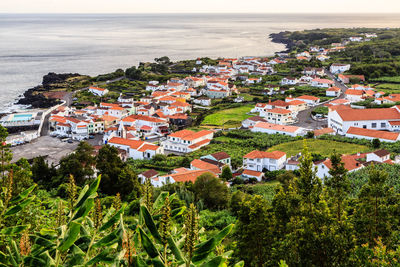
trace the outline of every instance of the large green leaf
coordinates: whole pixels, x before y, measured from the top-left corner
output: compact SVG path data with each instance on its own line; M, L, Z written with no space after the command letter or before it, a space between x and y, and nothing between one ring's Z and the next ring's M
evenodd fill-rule
M75 242L78 239L80 231L81 224L73 221L69 224L69 228L64 239L61 242L57 249L62 252L64 252L68 250Z
M123 204L120 210L113 215L108 221L101 226L99 230L100 232L105 230L109 228L115 224L120 220L121 214L123 214L124 210L125 210L126 204Z
M186 206L181 206L183 207L177 208L171 211L171 217L175 219L177 217L181 216L186 210Z
M80 196L78 198L77 202L75 206L75 210L79 209L82 204L89 198L95 198L97 194L97 190L99 186L101 178L101 175L99 175L91 184L89 187L85 186L85 187L81 192Z
M16 262L19 264L23 263L22 262L22 260L20 252L18 247L17 246L16 242L13 240L12 239L11 244L12 252L15 257Z
M78 246L74 245L72 245L71 248L71 253L68 254L68 258L66 264L68 266L75 266L80 265L84 263L85 254Z
M153 243L147 235L141 228L142 227L138 227L140 234L141 240L143 247L149 256L151 258L155 258L159 256L159 252L158 251Z
M233 223L219 232L218 234L206 241L197 245L196 244L196 249L194 252L194 256L191 260L195 263L198 263L206 259L209 255L221 242L231 231L233 227Z
M26 199L20 203L9 208L7 210L4 215L4 217L9 217L7 216L13 215L17 213L27 206L27 205L31 203L35 197L36 196L32 196L32 197Z
M141 216L143 216L144 222L147 227L154 238L159 242L161 242L161 237L156 226L152 217L146 206L140 206Z
M78 220L82 221L88 214L90 211L94 206L94 200L95 199L92 198L88 199L82 204L74 215L72 219L71 220L73 221Z
M93 266L98 263L102 262L103 263L109 263L109 264L113 262L115 257L113 256L111 252L112 252L110 248L107 248L87 262L85 266Z
M6 235L15 235L20 233L26 229L29 225L22 225L18 226L8 227L1 230L1 234Z
M160 194L155 201L153 205L153 210L155 210L155 211L160 209L164 204L166 199L169 195L169 193L167 192L161 192Z
M223 266L224 262L225 264L226 259L221 256L216 256L218 257L215 257L209 261L201 265L201 267L214 267Z
M140 267L146 267L148 266L143 260L140 256L135 256L133 262L134 263L133 266Z
M93 247L100 247L105 246L107 247L112 245L113 244L118 242L119 235L120 233L120 229L118 229L105 236L94 244Z
M171 236L169 237L168 238L168 244L170 249L178 263L182 263L184 262L184 258L181 251L176 244L172 236Z
M12 199L10 202L11 205L15 204L20 201L28 197L29 194L35 189L36 185L35 183L34 185L33 185L19 194L19 195L13 198Z
M162 262L160 258L158 257L159 258L152 259L152 265L155 267L165 267L166 265Z

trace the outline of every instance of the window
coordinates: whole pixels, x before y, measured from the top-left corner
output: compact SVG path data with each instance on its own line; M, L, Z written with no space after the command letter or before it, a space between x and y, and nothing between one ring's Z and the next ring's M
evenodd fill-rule
M385 128L386 127L386 123L381 123L381 128Z
M377 123L372 123L371 127L374 128L378 127L377 126Z

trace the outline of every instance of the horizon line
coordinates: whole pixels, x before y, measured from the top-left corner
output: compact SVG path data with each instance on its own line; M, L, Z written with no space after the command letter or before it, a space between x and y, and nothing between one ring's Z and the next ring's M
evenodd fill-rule
M356 14L358 15L363 14L367 15L376 14L400 14L398 11L394 12L385 12L387 11L381 12L282 12L278 11L274 12L256 12L258 11L250 12L192 12L89 12L91 13L85 12L1 12L0 10L0 14L8 14L12 15L17 14L36 14L40 15L51 14L82 14L86 15L95 14L107 14L130 15L154 14L169 14L173 15L180 14L235 14L288 14L292 15L301 14L309 15L307 14L317 15L342 14L347 15Z

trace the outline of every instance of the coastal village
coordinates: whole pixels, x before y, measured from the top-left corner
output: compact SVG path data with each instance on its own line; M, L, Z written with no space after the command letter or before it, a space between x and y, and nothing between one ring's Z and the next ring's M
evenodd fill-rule
M241 131L271 135L282 135L294 138L319 138L323 136L334 136L371 142L392 143L400 140L400 93L387 93L367 83L364 75L349 74L353 64L331 61L331 55L346 51L347 47L355 43L368 42L379 36L374 33L365 33L358 36L352 36L326 46L313 46L295 53L278 53L272 57L221 58L207 64L201 57L193 61L191 73L170 78L165 82L158 80L148 80L141 95L121 92L113 98L108 97L116 93L110 86L113 82L108 81L100 85L91 85L82 90L94 101L82 101L77 97L72 101L65 101L43 112L26 112L19 114L11 114L2 118L0 124L6 127L23 127L38 126L29 134L18 135L9 141L11 145L20 145L41 137L44 125L48 124L48 130L45 134L69 143L90 141L97 152L104 144L117 148L122 160L150 161L158 155L171 156L185 156L197 151L207 151L207 147L212 147L225 132ZM263 151L255 149L246 153L233 165L229 151L222 150L200 154L186 166L179 166L166 172L151 168L146 168L138 174L143 182L149 178L153 186L160 187L166 184L180 182L193 182L201 175L208 172L217 177L221 175L224 168L229 168L233 174L232 178L261 183L269 172L298 170L301 150L291 153L278 150ZM352 154L342 154L342 161L349 172L357 171L371 164L398 164L400 159L388 150L377 147L368 151L358 151ZM232 124L222 115L216 125L193 124L202 112L209 114L217 103L235 103L235 108L248 107L235 117L242 119ZM328 177L332 164L326 155L313 162L319 178ZM374 104L374 108L365 108L365 102ZM283 75L288 69L292 68L288 76ZM296 61L300 64L292 71Z

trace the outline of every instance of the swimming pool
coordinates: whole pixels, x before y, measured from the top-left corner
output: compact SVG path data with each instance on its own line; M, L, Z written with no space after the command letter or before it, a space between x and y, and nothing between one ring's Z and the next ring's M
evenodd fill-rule
M32 119L32 114L15 114L11 120L12 121L28 121Z

